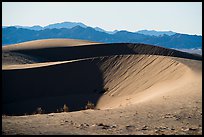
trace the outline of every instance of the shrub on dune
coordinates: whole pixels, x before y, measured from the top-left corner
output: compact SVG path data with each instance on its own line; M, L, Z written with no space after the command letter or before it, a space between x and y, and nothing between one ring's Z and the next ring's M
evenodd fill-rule
M44 111L43 111L41 107L38 107L34 113L35 114L43 114Z
M94 109L95 107L95 106L92 102L88 101L87 106L86 104L85 109Z
M64 112L68 112L69 110L68 106L65 104L64 103L63 110Z

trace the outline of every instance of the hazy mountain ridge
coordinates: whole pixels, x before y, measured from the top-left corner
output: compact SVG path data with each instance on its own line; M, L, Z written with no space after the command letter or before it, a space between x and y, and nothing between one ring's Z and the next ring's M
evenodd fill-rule
M94 28L78 23L79 25L73 27L69 26L71 28L64 28L62 23L58 23L58 29L57 27L56 29L56 24L52 24L43 29L41 29L41 26L24 27L19 26L15 27L2 27L2 45L13 44L28 41L40 39L55 38L69 38L87 40L98 42L109 43L140 43L149 44L166 47L169 48L185 49L194 48L202 48L202 36L192 35L182 34L176 33L172 35L169 35L165 34L157 36L153 35L147 35L136 32L129 32L125 30L120 31L116 31L113 33L110 32L108 33L104 30L100 28L96 27ZM65 26L68 23L64 23ZM76 23L72 24L73 25ZM59 24L61 25L60 27ZM165 33L167 32L162 32Z
M170 31L162 31L148 30L141 30L136 32L142 34L146 35L155 36L168 35L170 36L176 34L176 32Z
M60 23L56 23L50 24L46 26L43 27L39 25L35 25L30 27L28 26L22 26L18 25L14 26L3 26L2 28L10 27L23 28L29 29L32 30L38 30L51 29L58 28L56 29L64 28L68 28L68 29L78 26L85 28L89 27L91 26L88 26L80 22L62 22ZM136 31L136 33L144 34L145 35L158 36L166 34L167 35L172 35L176 33L177 32L167 31L163 31L147 30L139 30L141 31ZM115 33L119 31L117 30L111 31L107 31L99 27L94 27L94 28L96 31L105 32L109 34L113 34Z

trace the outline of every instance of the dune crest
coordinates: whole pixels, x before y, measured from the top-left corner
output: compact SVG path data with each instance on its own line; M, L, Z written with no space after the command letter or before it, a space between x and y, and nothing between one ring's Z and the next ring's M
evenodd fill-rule
M94 42L85 40L67 39L62 39L62 38L60 39L44 39L31 41L19 43L18 44L14 44L3 46L3 50L7 51L8 50L10 51L15 50L19 50L23 49L21 50L34 49L49 48L56 47L60 47L77 46L84 45L99 44L98 42Z

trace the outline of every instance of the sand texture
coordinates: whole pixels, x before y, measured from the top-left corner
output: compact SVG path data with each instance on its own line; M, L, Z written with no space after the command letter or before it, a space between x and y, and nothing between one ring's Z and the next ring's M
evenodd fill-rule
M2 134L145 134L149 135L174 134L202 134L202 56L156 46L141 44L122 43L106 44L79 40L67 39L49 39L47 40L39 40L5 46L2 49L2 106ZM69 112L57 113L64 104L68 104ZM94 103L95 109L84 110L88 101ZM38 107L42 108L44 114L37 114L33 115Z

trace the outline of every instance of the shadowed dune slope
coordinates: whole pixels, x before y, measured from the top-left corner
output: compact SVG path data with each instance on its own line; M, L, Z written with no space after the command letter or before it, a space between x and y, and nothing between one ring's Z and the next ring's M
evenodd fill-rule
M10 114L23 114L27 112L31 113L36 110L37 107L41 107L47 111L45 112L56 112L56 110L63 106L64 102L68 105L71 111L84 109L87 102L88 101L95 103L101 95L95 92L96 89L102 92L103 88L103 83L102 74L96 65L89 60L82 61L77 61L73 63L60 63L60 64L41 67L24 69L3 70L3 105L3 112Z
M65 104L67 104L71 111L83 110L88 100L96 104L96 108L101 109L115 108L153 99L161 94L178 92L185 86L193 81L198 77L201 77L202 69L201 68L202 63L201 56L197 56L190 54L164 48L141 44L103 44L78 46L76 47L50 48L30 50L23 50L13 51L18 53L39 58L45 58L50 62L40 61L41 63L28 64L9 66L3 67L3 95L3 113L8 114L21 115L25 113L31 113L36 110L37 107L41 107L47 112L54 112ZM189 64L188 61L182 61L187 60L193 61L194 65Z
M16 52L2 52L2 65L5 66L9 65L24 64L32 64L41 62L45 62L47 61L43 59L38 57L35 57L23 54Z

